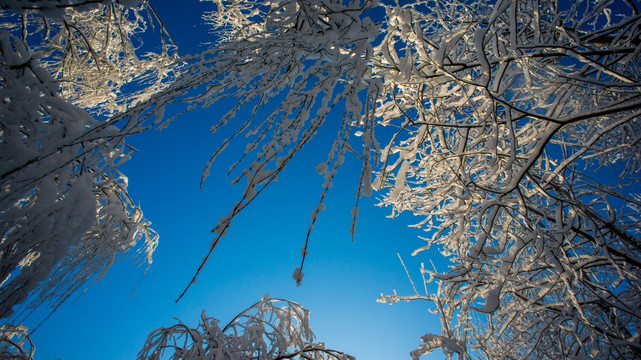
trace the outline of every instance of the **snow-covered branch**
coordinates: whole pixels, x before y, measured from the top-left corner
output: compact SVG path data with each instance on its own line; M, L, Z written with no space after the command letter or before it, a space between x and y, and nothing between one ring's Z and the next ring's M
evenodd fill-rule
M639 56L641 21L638 10L632 2L577 1L569 5L554 1L463 1L437 1L431 8L419 2L387 7L388 21L384 39L375 51L374 74L386 80L378 115L382 125L396 124L403 128L380 155L384 162L374 186L388 192L381 204L390 206L394 214L407 210L424 217L420 224L428 233L428 244L414 253L433 246L455 261L449 270L431 275L444 285L436 296L453 311L447 321L457 325L458 335L430 338L429 344L446 344L447 338L486 358L572 358L585 356L614 357L639 356L639 319L634 310L641 302L640 238L638 192L641 119ZM474 320L480 314L487 314L484 321Z
M288 300L264 298L242 312L223 328L220 327L218 320L206 316L204 310L199 325L195 328L191 328L184 324L180 323L168 328L162 328L152 331L144 347L138 355L138 359L220 359L239 360L262 359L270 360L287 359L320 359L351 360L355 358L342 352L325 348L325 344L314 342L314 335L309 326L309 311L297 304Z
M174 60L166 53L145 55L139 61L131 36L151 25L142 15L146 8L142 3L130 8L113 2L57 2L61 7L52 13L52 2L3 2L0 45L0 192L0 317L24 318L41 304L48 304L54 310L75 292L103 276L108 268L127 253L144 257L148 263L159 238L127 192L127 179L117 168L129 158L132 151L124 142L126 136L144 129L135 123L123 124L117 117L100 121L97 116L111 113L160 90L171 76L172 66L156 67L161 62L171 64ZM121 87L135 84L141 90L126 95ZM144 89L138 81L142 77L156 79ZM149 73L146 67L168 72L163 75ZM86 88L107 92L100 97ZM24 303L18 314L13 306ZM70 87L69 75L77 84ZM107 97L116 101L108 104Z

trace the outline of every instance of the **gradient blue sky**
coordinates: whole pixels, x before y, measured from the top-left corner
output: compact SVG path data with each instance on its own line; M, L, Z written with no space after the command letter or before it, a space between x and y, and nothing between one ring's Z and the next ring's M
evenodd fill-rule
M361 200L356 239L351 241L350 226L361 162L353 156L348 156L326 200L327 209L320 214L310 241L303 285L297 288L291 274L300 263L300 255L312 211L318 202L324 179L315 172L316 165L323 161L339 126L338 121L329 124L302 150L273 184L248 208L235 219L227 236L223 238L198 279L180 302L174 303L195 272L212 239L211 229L238 199L240 189L232 189L224 175L237 154L232 147L216 166L202 189L198 186L204 165L223 138L209 133L209 128L221 114L214 108L194 110L177 120L167 130L142 134L129 139L129 143L140 150L121 170L129 177L130 193L160 235L160 243L148 272L140 282L144 268L137 268L132 260L116 263L103 279L77 298L66 303L33 334L37 359L134 359L149 333L158 327L174 325L176 319L195 327L202 310L226 323L265 294L296 301L311 311L311 325L319 341L364 360L409 359L409 352L420 345L419 337L428 332L440 333L438 317L428 312L431 304L414 302L386 305L375 302L381 293L412 294L412 288L396 254L402 255L411 274L418 280L420 263L439 262L440 256L434 251L411 258L411 251L425 244L418 237L423 232L406 226L417 221L410 216L388 219L389 210L376 207L377 195ZM194 53L206 47L198 45L209 37L199 17L203 10L213 9L213 5L189 0L179 4L174 1L152 1L183 53ZM441 359L442 353L425 358Z

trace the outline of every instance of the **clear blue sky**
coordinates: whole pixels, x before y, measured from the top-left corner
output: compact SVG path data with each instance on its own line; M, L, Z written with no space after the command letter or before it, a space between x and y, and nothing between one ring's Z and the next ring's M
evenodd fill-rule
M209 133L209 128L220 115L215 107L191 112L177 120L165 131L146 133L130 139L129 143L140 150L121 170L129 177L130 193L160 235L160 244L154 256L154 262L134 293L130 296L144 271L129 260L116 264L105 277L76 299L67 302L33 334L37 359L134 359L151 330L176 323L175 318L195 327L202 310L226 323L265 294L296 301L311 311L311 325L319 341L364 360L409 359L409 352L420 345L419 337L428 332L440 332L438 317L427 312L431 304L412 302L390 306L375 302L381 293L412 294L412 288L398 259L397 252L403 257L412 275L418 280L420 263L439 262L439 255L434 251L411 258L411 251L425 244L418 238L422 231L406 227L416 221L410 216L388 219L389 210L375 207L377 194L361 201L356 240L351 242L350 226L361 161L349 155L326 200L327 210L321 212L311 239L302 287L297 288L291 274L300 263L300 255L311 214L321 194L323 179L315 171L316 165L325 160L327 151L339 126L338 122L324 127L319 135L302 150L275 183L235 220L227 236L223 238L198 279L180 302L174 302L194 274L212 239L211 229L238 199L240 189L232 189L224 175L237 153L230 148L201 190L199 184L202 169L222 138ZM207 41L207 30L198 16L205 9L211 9L213 5L189 0L179 4L174 1L152 1L184 55L205 48L198 43ZM430 358L439 359L444 356L436 354Z

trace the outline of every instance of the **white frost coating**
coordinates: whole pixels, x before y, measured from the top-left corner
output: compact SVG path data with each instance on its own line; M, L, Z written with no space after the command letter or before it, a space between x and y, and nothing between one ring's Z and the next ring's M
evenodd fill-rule
M296 281L296 285L299 286L302 284L302 280L304 276L304 274L301 269L300 267L297 267L294 272L292 276L292 278Z
M5 100L0 109L1 126L0 137L0 189L11 189L0 193L0 235L3 246L0 257L3 266L0 272L0 319L12 316L16 305L22 304L26 312L45 303L55 308L74 291L86 287L92 279L99 279L122 253L133 250L136 255L145 256L149 264L158 238L127 193L127 179L117 168L130 157L124 139L129 132L141 131L133 125L124 126L122 131L112 122L105 124L94 119L85 111L60 97L56 81L30 57L29 51L19 38L6 32L0 32L0 70L3 80L0 86L0 98Z
M327 163L321 163L317 165L316 170L319 175L320 175L324 174L327 170L328 166L327 167Z
M372 170L370 162L369 161L365 163L363 171L361 193L366 196L371 196L372 194L373 189L371 181Z
M413 360L418 360L421 355L425 355L431 353L434 349L439 348L450 358L456 354L460 357L467 352L465 348L458 340L446 336L442 336L431 334L427 334L421 337L421 339L425 344L421 346L418 350L412 351L410 354Z
M261 300L238 314L232 322L221 328L217 319L206 316L204 309L198 327L192 328L181 322L169 327L162 327L151 332L143 348L138 355L139 360L172 358L191 359L197 360L205 357L209 359L247 360L256 359L302 359L327 360L354 360L354 357L336 350L326 348L325 344L315 342L315 337L310 327L310 312L292 301L268 298L268 293Z
M412 356L416 358L437 348L458 358L595 358L636 357L638 335L628 331L641 321L637 310L641 295L623 290L641 288L640 254L633 244L641 234L637 213L639 192L636 180L641 169L641 102L636 96L641 79L641 53L628 54L639 45L639 29L628 24L639 10L627 0L610 1L577 0L568 8L559 8L553 0L483 1L445 0L430 8L417 0L389 6L379 44L374 50L373 73L384 80L376 111L377 124L385 125L390 139L382 150L373 189L389 189L381 204L391 208L392 217L406 211L422 218L415 226L427 231L426 243L413 254L438 250L451 261L449 267L428 272L424 294L390 295L382 297L384 302L419 299L431 300L442 321L442 332L429 338ZM611 36L602 36L605 27ZM563 19L562 24L548 19Z
M489 291L485 297L485 302L484 306L474 309L480 312L487 313L492 313L498 309L499 305L499 299L502 286L496 286Z
M356 229L357 221L356 221L359 211L358 207L354 207L351 211L352 219L350 230L350 234L352 234L352 236L356 234Z
M406 175L410 167L410 161L404 160L396 176L394 187L392 191L389 196L391 201L397 201L404 188Z
M477 55L481 65L481 69L483 76L481 82L489 82L490 72L490 66L488 61L485 55L484 48L484 43L485 39L486 29L479 27L474 34L474 43Z
M123 111L140 102L150 100L153 95L163 90L175 78L182 65L176 61L176 48L168 39L165 29L145 2L138 0L117 1L113 0L100 1L72 0L55 2L42 0L3 1L3 18L0 29L9 29L17 36L26 35L27 42L37 56L39 64L59 82L61 96L93 114L109 115ZM143 33L146 37L145 51L140 50L138 37ZM28 30L23 32L20 25L23 20ZM43 17L47 19L47 24L43 25Z

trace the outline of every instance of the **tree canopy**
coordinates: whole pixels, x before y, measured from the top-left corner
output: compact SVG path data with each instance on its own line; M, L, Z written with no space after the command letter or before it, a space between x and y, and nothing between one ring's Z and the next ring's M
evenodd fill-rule
M421 218L426 244L413 255L434 246L452 262L448 269L421 269L423 284L435 283L438 290L383 296L378 301L392 303L402 300L429 301L441 318L442 333L424 335L413 359L439 348L450 358L633 358L641 356L640 318L641 298L641 197L639 190L641 115L641 12L632 0L527 0L339 1L335 0L213 1L213 11L202 15L212 28L212 46L199 54L177 58L173 42L148 3L66 1L54 6L45 2L13 1L3 6L1 91L4 104L0 120L2 262L0 316L5 317L36 288L36 305L53 297L58 304L95 275L105 271L118 253L143 242L150 259L157 237L126 192L126 179L117 166L129 156L124 141L129 134L166 126L186 111L234 98L235 107L212 125L212 133L224 129L232 134L212 155L202 176L204 182L220 154L234 141L246 142L246 148L229 171L234 185L244 181L244 194L212 230L216 237L180 297L193 285L212 252L231 227L232 220L268 186L327 121L341 121L341 131L327 148L328 160L315 168L325 179L318 206L313 211L300 266L294 270L294 280L301 282L311 232L344 157L354 155L363 162L352 217L354 233L360 198L376 192L394 216L407 211ZM133 33L150 29L156 23L157 52L138 55ZM218 325L203 317L204 328Z
M138 55L132 38L153 24L154 17L143 13L150 8L144 2L131 8L114 2L73 1L56 3L24 1L14 1L2 6L0 92L3 104L0 110L0 231L2 238L0 253L0 318L13 315L13 306L29 300L28 312L46 301L55 308L77 290L100 277L121 254L133 248L146 252L149 263L158 238L127 192L127 179L117 168L129 158L131 150L124 142L125 136L142 130L137 124L123 124L101 116L125 109L129 103L143 100L167 85L177 66L172 60L170 43L162 42L162 53ZM143 89L130 92L122 89L138 82L146 85Z

